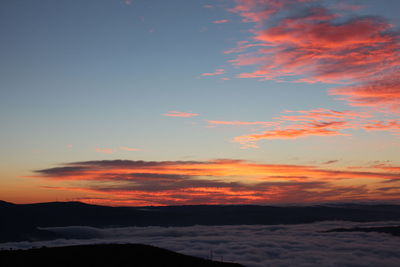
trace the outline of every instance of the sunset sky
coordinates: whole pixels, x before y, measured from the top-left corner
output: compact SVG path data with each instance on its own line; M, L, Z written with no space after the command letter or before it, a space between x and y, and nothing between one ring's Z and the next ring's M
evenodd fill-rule
M76 200L91 203L113 205L255 204L297 204L327 202L371 201L398 201L400 196L400 42L400 0L323 1L309 0L81 0L2 0L0 4L0 113L1 136L0 143L0 199L17 203Z

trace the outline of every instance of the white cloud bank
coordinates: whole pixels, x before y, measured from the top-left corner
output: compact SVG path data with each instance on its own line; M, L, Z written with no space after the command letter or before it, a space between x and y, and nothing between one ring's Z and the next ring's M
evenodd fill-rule
M103 229L81 226L42 228L60 233L72 239L60 239L51 241L35 242L17 242L0 244L0 248L24 248L44 246L60 246L78 244L105 243L139 243L152 245L172 250L181 253L205 258L209 258L212 250L213 259L240 263L248 267L271 266L400 266L400 237L392 236L388 234L378 233L350 232L333 232L327 233L322 231L344 227L364 227L400 225L400 222L368 223L334 222L320 222L320 223L296 225L270 225L212 226L170 227L132 227Z

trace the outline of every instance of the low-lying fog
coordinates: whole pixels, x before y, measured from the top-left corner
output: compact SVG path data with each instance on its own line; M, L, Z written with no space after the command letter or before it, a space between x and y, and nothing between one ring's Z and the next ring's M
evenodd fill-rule
M0 244L0 248L25 248L47 246L61 246L79 244L104 243L136 243L147 244L172 250L180 253L207 258L211 257L215 260L220 260L240 263L247 266L371 266L400 266L400 237L382 233L348 232L323 232L336 228L387 226L400 225L400 222L358 223L335 221L296 225L272 225L211 226L171 227L136 227L110 228L104 229L81 226L41 228L60 233L66 238L51 241L31 242L16 242Z

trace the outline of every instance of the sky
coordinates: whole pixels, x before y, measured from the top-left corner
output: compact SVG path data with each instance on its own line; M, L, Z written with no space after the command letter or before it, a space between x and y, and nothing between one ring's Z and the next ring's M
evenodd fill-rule
M75 200L90 203L120 206L211 204L298 204L334 202L371 201L397 202L400 195L400 75L399 64L400 38L398 13L400 2L396 0L323 1L311 0L230 0L187 1L183 0L85 0L79 1L57 0L2 0L0 6L0 199L16 203Z

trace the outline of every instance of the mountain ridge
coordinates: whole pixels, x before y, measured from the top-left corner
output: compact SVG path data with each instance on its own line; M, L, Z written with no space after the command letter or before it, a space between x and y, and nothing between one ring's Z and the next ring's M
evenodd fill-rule
M356 204L329 206L320 205L310 206L269 206L247 205L207 205L173 206L123 207L115 207L95 205L79 202L52 202L28 204L6 204L0 201L0 242L32 240L46 240L60 238L57 234L39 228L46 227L85 226L102 228L135 226L139 227L152 226L182 226L205 225L262 225L285 224L299 224L323 221L336 221L334 220L361 222L384 221L393 221L400 220L400 205L386 204Z

